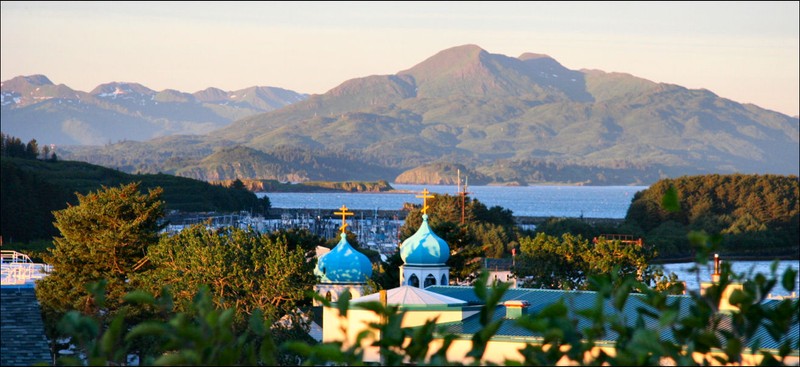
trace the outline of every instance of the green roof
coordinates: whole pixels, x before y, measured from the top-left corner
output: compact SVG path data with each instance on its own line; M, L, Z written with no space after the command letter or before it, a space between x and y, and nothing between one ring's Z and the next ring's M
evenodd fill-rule
M597 301L597 292L585 291L572 291L514 288L505 292L492 316L492 320L505 319L507 310L501 303L511 300L528 301L527 314L536 314L549 305L562 299L568 310L570 319L577 320L576 330L583 330L591 326L591 322L585 317L580 315L577 311L594 308ZM643 295L632 293L620 312L613 307L612 300L603 300L604 313L607 317L615 315L621 318L627 327L636 327L638 322L642 322L649 328L658 328L658 319L640 311L647 310L658 316L658 311L643 301ZM542 335L522 327L514 320L505 320L494 336L498 339L519 339L526 342L537 341ZM426 290L466 301L472 305L482 304L472 287L460 286L430 286ZM458 322L442 324L442 332L470 337L483 328L477 314ZM758 341L761 349L777 350L784 340L773 340L766 327L762 325L757 330L748 347L754 346ZM679 319L690 316L692 301L690 296L668 296L666 304L676 307ZM800 332L800 324L795 320L786 337L792 340L791 345L796 349L798 336ZM597 341L612 343L616 340L618 334L606 326L605 339ZM671 330L665 327L660 337L663 341L676 342ZM724 329L731 329L731 319L729 315L724 315L720 327ZM773 301L765 301L766 306L778 305Z

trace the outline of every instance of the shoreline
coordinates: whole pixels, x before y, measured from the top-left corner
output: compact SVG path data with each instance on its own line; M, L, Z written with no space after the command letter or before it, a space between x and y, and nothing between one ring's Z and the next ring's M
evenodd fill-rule
M788 255L771 256L765 255L726 255L720 254L720 259L730 262L741 261L800 261L800 257L796 256ZM681 258L655 259L650 261L650 264L661 265L670 264L693 263L695 262L695 258L691 257L685 257ZM709 263L713 263L713 259L709 259Z
M582 220L590 224L605 223L620 223L624 222L625 218L607 218L585 217L570 217L548 216L521 216L513 215L514 218L518 225L537 225L553 218L565 218ZM314 208L269 208L271 218L279 218L283 214L309 214L320 215L320 213L325 213L324 217L335 217L332 213L332 209ZM409 211L399 209L377 209L378 216L391 218L396 217L404 220ZM363 212L371 217L376 213L376 209L349 209L358 216Z

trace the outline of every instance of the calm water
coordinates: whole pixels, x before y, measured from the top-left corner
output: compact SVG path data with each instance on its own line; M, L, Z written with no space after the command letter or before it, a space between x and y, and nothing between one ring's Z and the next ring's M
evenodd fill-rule
M647 188L646 186L532 186L516 187L494 186L473 186L468 189L470 196L489 207L498 206L511 210L517 216L557 217L624 218L634 194ZM366 210L400 210L406 202L421 204L422 199L416 197L424 188L433 193L456 195L458 190L457 186L435 185L411 185L391 184L395 189L409 192L405 193L258 193L259 197L266 195L274 208L329 208L333 210L344 205L351 209Z
M686 282L687 290L699 290L699 282L706 282L710 281L713 270L713 261L706 266L699 267L699 279L696 272L692 272L688 270L696 264L688 263L664 264L663 266L666 274L673 272L682 280ZM770 279L772 261L731 261L731 267L733 272L737 274L745 273L749 278L753 278L749 274L761 273ZM799 267L798 261L788 261L781 261L778 265L776 272L778 282L771 292L774 295L787 295L791 293L781 286L781 279L786 269L790 267L796 271ZM796 276L794 292L798 292L798 284L800 284L800 271Z

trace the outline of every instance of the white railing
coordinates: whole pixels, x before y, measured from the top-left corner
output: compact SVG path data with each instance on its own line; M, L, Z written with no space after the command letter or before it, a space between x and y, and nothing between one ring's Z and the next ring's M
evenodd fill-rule
M2 275L0 283L3 285L17 285L32 284L36 279L40 279L47 275L53 269L49 264L34 263L29 256L19 252L8 250L2 250L0 253L0 266Z

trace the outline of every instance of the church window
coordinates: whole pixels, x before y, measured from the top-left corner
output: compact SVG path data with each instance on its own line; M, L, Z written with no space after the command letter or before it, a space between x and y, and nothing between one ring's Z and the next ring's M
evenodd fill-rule
M426 278L424 283L424 287L427 288L427 287L432 285L436 285L436 277L431 274L429 274Z
M419 281L418 277L414 274L413 273L409 279L409 283L407 283L411 286L418 287L419 289Z

